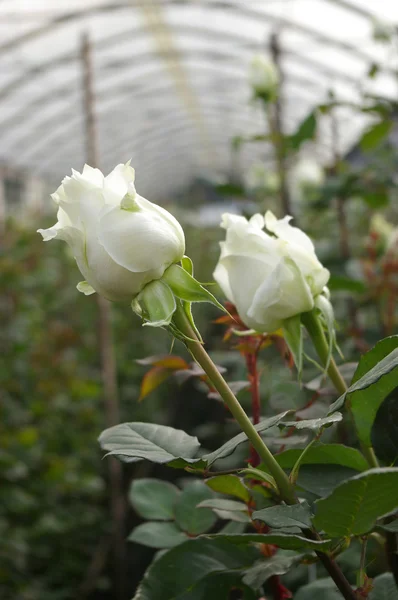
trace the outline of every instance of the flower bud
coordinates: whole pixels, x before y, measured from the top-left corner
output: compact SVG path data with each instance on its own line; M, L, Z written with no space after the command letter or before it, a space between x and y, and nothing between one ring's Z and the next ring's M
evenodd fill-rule
M314 300L323 290L329 279L329 271L322 266L316 256L313 244L305 233L289 224L291 217L287 216L279 221L269 210L264 218L258 213L248 221L243 217L225 213L221 226L226 230L226 240L221 243L221 255L213 276L228 299L236 305L239 315L247 326L261 332L271 333L284 326L285 320L313 309L315 304ZM270 233L264 231L264 224Z
M273 62L269 61L263 54L258 54L253 57L251 62L249 74L249 83L253 90L255 96L261 97L268 101L276 98L278 92L279 78L277 69Z
M150 202L136 193L134 185L134 169L128 164L120 164L105 178L100 170L85 165L82 173L72 171L72 177L65 177L61 185L52 196L58 207L58 222L51 228L38 230L46 241L56 238L66 241L71 248L79 268L86 281L80 283L77 288L87 295L96 291L109 300L130 302L149 283L162 277L166 269L183 258L185 247L184 233L178 221L166 210Z

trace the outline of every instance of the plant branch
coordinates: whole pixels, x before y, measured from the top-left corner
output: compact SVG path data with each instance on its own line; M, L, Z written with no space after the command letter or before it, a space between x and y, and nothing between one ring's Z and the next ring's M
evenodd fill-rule
M286 474L279 465L255 428L235 396L202 345L199 341L189 322L187 317L181 305L177 303L177 308L174 314L173 319L175 326L186 336L185 343L192 356L196 360L206 373L215 388L219 393L228 407L233 416L244 432L275 480L282 500L291 505L297 502L295 495L294 488L291 484Z
M255 425L259 423L261 415L261 405L259 387L259 375L257 366L259 346L254 352L248 352L245 354L246 364L250 384L250 388L252 403L252 412L253 424ZM260 458L253 446L251 446L249 463L256 468L260 463Z
M281 500L290 505L298 503L294 488L286 474L281 468L270 451L261 438L235 396L200 342L192 328L181 304L179 302L173 317L174 326L186 336L185 343L192 356L201 366L221 396L236 420L250 441L276 482ZM346 600L357 600L356 595L338 565L330 555L318 551L316 553ZM309 539L316 540L320 538L317 533L307 529L305 533Z

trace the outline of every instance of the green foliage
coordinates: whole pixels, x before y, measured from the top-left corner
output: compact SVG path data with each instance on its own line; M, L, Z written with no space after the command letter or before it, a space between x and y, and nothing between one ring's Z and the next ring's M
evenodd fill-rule
M242 432L227 442L222 446L213 452L202 457L207 462L207 466L211 466L215 461L228 456L241 444L247 440L246 434ZM258 432L263 432L279 424L290 411L285 411L283 413L262 421L257 425L255 427Z
M214 533L205 537L218 540L226 540L234 543L238 545L242 544L244 545L253 543L276 545L280 548L291 550L317 550L325 552L331 548L332 544L332 540L327 539L318 541L308 539L300 535L281 533L264 534L252 533L247 533L235 535L215 534Z
M242 481L238 476L232 474L222 475L215 476L205 480L206 485L216 492L220 492L227 495L234 496L244 501L244 502L248 502L250 498L249 492L246 486L242 482Z
M259 589L272 575L283 575L298 563L304 555L288 550L281 550L277 553L269 558L257 562L251 567L247 569L243 578L243 582L255 589Z
M398 600L398 590L393 577L392 573L385 573L380 575L373 580L373 588L369 595L369 600Z
M209 530L215 524L217 517L210 508L198 508L198 505L205 500L208 500L214 497L214 493L200 480L195 480L187 484L178 499L175 508L175 515L176 521L180 528L191 535L197 535Z
M362 357L353 378L353 382L346 392L330 407L330 413L342 407L348 397L359 439L367 446L371 445L370 437L372 425L379 407L383 400L392 390L398 386L398 336L392 336L377 343L375 347Z
M317 119L316 112L312 111L299 125L296 131L293 135L287 137L286 139L287 147L294 151L298 150L304 142L315 139L316 134L317 130Z
M363 135L360 141L360 145L363 151L368 151L372 150L376 147L388 136L392 129L393 125L393 120L383 120L370 127Z
M171 548L187 541L188 535L181 531L175 523L169 522L148 522L137 526L128 537L128 541L140 544L153 548L161 549L166 548Z
M180 430L176 430L170 427L147 423L124 423L103 431L99 438L99 442L102 448L108 451L108 455L115 455L125 462L134 462L138 460L146 459L159 464L168 464L172 463L180 465L192 463L198 460L191 457L198 451L200 444L196 437L191 436Z
M398 411L397 390L394 390L381 404L376 414L371 431L371 442L377 457L382 460L387 464L394 464L398 457Z
M221 597L227 597L232 589L241 589L246 600L254 600L254 593L242 583L241 579L243 571L250 566L259 556L259 551L252 547L243 547L237 546L223 539L215 540L198 539L188 541L169 551L153 563L145 574L133 600L171 600L175 598L199 600L217 600Z
M342 596L331 579L324 578L313 582L303 586L299 591L296 596L295 600L313 600L316 598L322 598L322 600L341 600Z
M285 505L279 505L253 512L253 518L262 522L274 529L278 529L290 527L309 528L311 527L311 511L309 505L306 503L291 506Z
M365 534L372 530L377 519L392 511L398 507L398 469L390 468L379 468L370 470L355 476L336 487L328 497L315 501L316 512L313 522L316 527L332 536L347 536Z
M129 491L129 498L132 505L136 512L142 517L146 519L164 520L166 521L174 518L174 510L180 491L176 486L168 482L155 479L138 479L133 481Z
M368 463L359 450L340 444L318 444L313 446L306 452L301 464L327 464L338 465L360 471L368 470ZM279 464L284 468L292 468L303 451L296 449L288 449L281 453L276 457Z

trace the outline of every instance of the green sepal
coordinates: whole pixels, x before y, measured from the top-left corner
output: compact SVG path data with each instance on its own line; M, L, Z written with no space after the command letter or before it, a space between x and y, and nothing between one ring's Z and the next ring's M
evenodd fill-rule
M328 355L326 364L325 371L328 369L332 355L333 347L336 346L336 335L334 323L334 315L333 308L329 300L325 296L321 294L315 298L315 306L319 311L321 315L323 323L326 328L328 343Z
M155 327L162 327L169 326L176 308L176 300L172 291L168 285L163 280L155 280L145 286L138 296L133 300L131 305L133 310L137 314L145 321L144 325Z
M199 340L203 343L203 340L200 333L195 324L192 312L192 303L187 301L182 301L183 308L186 315L189 321L191 326L195 332ZM191 276L193 277L193 262L188 256L184 255L181 261L182 268Z
M298 373L299 380L301 380L302 369L303 365L303 339L301 323L301 315L296 315L283 321L283 336L292 354Z
M162 279L171 289L175 295L183 301L192 302L207 302L211 303L219 308L224 312L226 312L224 307L218 302L216 298L184 269L178 265L174 264L167 269L163 275Z
M193 271L194 273L193 266L193 261L186 255L185 254L181 260L181 262L182 268L186 271L193 277Z

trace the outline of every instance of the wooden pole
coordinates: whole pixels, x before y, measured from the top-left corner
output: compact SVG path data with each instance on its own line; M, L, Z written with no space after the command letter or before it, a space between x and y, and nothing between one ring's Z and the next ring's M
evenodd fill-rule
M112 520L112 550L114 598L118 600L124 600L126 596L125 591L125 580L126 576L125 563L125 514L126 510L123 483L123 475L122 464L114 458L107 458L108 468L111 516ZM99 319L99 345L103 386L106 426L110 427L119 423L119 403L117 381L117 371L112 331L111 314L111 304L101 296L97 295ZM93 167L99 167L99 150L97 125L95 111L95 96L93 82L93 71L90 40L86 33L82 39L81 55L83 74L83 87L87 162Z
M282 98L283 82L283 74L281 66L281 52L278 34L273 32L270 41L270 49L273 62L279 75L279 84L277 97L273 103L269 104L270 112L270 126L277 166L277 170L279 178L279 191L281 207L284 215L293 215L290 196L287 179L287 161L283 127L283 102Z

